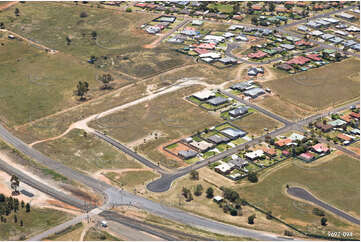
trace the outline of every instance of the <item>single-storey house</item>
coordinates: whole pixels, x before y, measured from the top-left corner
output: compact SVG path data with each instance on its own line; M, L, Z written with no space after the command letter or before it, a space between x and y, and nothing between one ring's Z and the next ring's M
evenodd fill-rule
M307 58L303 56L297 56L286 62L286 64L292 65L293 64L299 65L303 65L311 61L310 60L310 59Z
M264 154L263 150L259 150L261 149L254 151L253 151L245 154L245 157L251 160L255 160L262 157Z
M324 124L321 120L320 122L316 122L315 126L317 126L315 127L322 130L322 132L329 132L333 127L333 126L329 124Z
M316 37L320 36L324 34L322 31L316 30L309 33L313 36L317 36Z
M329 41L335 44L339 44L343 42L345 40L341 38L336 36L337 37L335 37L331 39L329 39Z
M327 34L323 34L321 37L322 39L327 40L328 40L335 37L334 35L326 33Z
M244 136L248 133L244 131L239 129L231 128L227 128L222 130L221 129L220 133L228 137L233 140Z
M207 140L216 144L226 143L226 142L230 141L230 139L224 136L222 136L215 134L215 135L208 137Z
M221 164L215 167L215 171L221 174L226 175L230 173L235 167L233 164L226 163L222 162Z
M212 98L208 100L207 99L207 103L212 104L210 105L216 106L221 105L228 102L228 99L224 97L220 96L218 96L213 98Z
M210 98L215 97L215 93L211 91L207 90L204 90L197 92L191 95L194 97L202 101L206 100Z
M187 160L185 159L190 159L196 156L197 154L197 152L193 150L189 149L190 150L182 150L178 152L178 156L179 156L184 159Z
M304 32L308 32L309 31L309 27L308 29L307 27L303 25L300 25L296 28L299 30Z
M211 52L207 53L199 55L200 58L206 58L217 59L221 58L221 55L219 53L215 52Z
M196 26L200 26L203 25L203 21L202 20L198 20L196 19L192 21L192 25Z
M354 118L356 119L360 119L360 114L359 113L351 112L349 115Z
M318 153L328 153L329 151L328 145L323 143L319 143L313 146L312 147L313 150Z
M238 41L242 41L247 42L249 41L247 37L243 35L239 35L234 38Z
M227 56L225 57L224 57L218 60L220 62L226 65L232 64L236 64L237 63L237 59L236 59L232 57Z
M230 164L233 164L236 168L240 169L246 166L247 164L248 166L248 161L242 159L238 157L238 158L233 159L227 162Z
M271 148L263 148L264 153L268 156L271 157L277 156L275 155L277 154L275 149Z
M281 139L275 142L275 146L281 149L286 147L288 145L292 143L292 140L288 138L286 139Z
M265 94L265 91L261 88L255 87L257 88L254 88L247 90L243 92L245 96L250 96L248 97L256 98L261 95Z
M295 45L289 44L280 44L280 48L281 47L287 50L291 50L295 49Z
M247 113L248 113L248 107L244 106L240 106L240 107L233 109L229 111L229 115L234 118L238 117Z
M293 133L289 136L289 140L290 139L293 141L301 141L306 137L302 135L297 133Z
M283 70L288 71L292 69L292 68L293 67L288 64L284 63L279 65L278 64L277 68Z
M204 152L208 150L213 147L214 147L214 144L207 142L203 140L201 141L193 141L188 144L190 145L198 150L202 152Z
M253 53L249 53L247 56L250 58L256 59L260 59L266 57L268 54L262 51L258 50L258 51Z
M354 129L350 130L351 133L355 135L360 135L360 129Z
M252 87L253 82L248 82L249 81L245 82L240 82L235 84L230 87L231 89L236 90L243 91L249 89L251 87Z
M223 197L219 196L214 196L213 199L216 203L219 203L223 201Z
M330 121L327 123L333 127L340 127L348 123L340 119L337 119L335 120Z
M315 156L315 155L309 152L305 152L305 153L300 154L298 157L306 162L310 162L314 160Z
M348 20L354 20L355 18L355 16L350 14L348 14L344 12L340 13L339 13L334 16L338 17Z

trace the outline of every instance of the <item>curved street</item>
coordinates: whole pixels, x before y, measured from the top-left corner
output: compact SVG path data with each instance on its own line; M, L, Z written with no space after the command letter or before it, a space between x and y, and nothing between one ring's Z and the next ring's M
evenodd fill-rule
M304 189L300 187L290 187L287 189L287 193L292 196L305 200L323 208L337 216L341 217L347 220L352 223L359 225L360 225L360 220L336 208L320 200L315 197L310 193Z

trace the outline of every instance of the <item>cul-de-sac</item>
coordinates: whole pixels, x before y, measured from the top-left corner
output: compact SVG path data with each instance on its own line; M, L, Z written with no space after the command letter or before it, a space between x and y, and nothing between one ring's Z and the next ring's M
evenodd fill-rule
M59 1L55 2L3 1L0 5L0 241L176 241L201 241L340 240L360 240L360 1Z

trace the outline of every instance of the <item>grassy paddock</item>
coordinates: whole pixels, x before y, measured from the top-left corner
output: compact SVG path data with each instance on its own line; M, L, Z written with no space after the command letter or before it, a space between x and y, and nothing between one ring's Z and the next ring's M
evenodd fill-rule
M359 68L360 64L359 59L351 58L338 63L333 63L319 68L288 76L284 78L277 79L264 83L264 86L269 88L288 101L303 108L311 110L320 110L330 106L339 104L358 97L360 96L359 88L360 70Z
M35 145L35 148L51 157L64 163L65 165L85 171L92 172L102 169L131 168L139 168L142 166L135 161L127 157L123 154L95 136L91 134L84 135L84 131L76 129L71 131L69 134L57 140L46 142Z
M84 241L119 241L121 240L117 238L105 231L92 227L87 232L84 238Z

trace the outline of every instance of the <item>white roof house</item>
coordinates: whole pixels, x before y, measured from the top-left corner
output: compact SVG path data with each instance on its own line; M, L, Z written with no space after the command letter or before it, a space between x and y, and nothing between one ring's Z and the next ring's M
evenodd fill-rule
M204 90L197 92L191 95L194 97L200 100L204 100L212 97L215 97L215 94L213 92L206 89L207 90Z
M209 40L217 42L224 42L225 38L222 36L211 35L207 35L202 39L205 40Z
M207 142L203 140L199 142L195 141L193 141L190 143L189 144L194 147L199 149L201 151L205 151L214 146L214 144Z
M200 26L204 23L203 22L202 20L196 20L198 19L192 21L192 25Z
M306 137L304 136L296 133L292 133L289 137L292 141L296 141L299 140L300 141L304 139Z
M252 160L256 159L263 156L264 154L263 150L259 150L261 149L251 152L245 154L246 157Z
M216 170L222 173L226 173L230 171L231 171L234 166L233 164L230 164L222 162L221 164L215 167L215 171Z
M320 36L324 34L323 32L318 30L315 30L309 33L312 35L315 36Z
M199 55L200 58L206 58L217 59L221 58L221 54L216 52L210 52L208 53L207 53Z
M233 37L236 35L230 32L227 32L223 34L223 37L228 38Z
M213 200L216 202L220 202L223 201L223 197L219 196L215 196L214 198L213 196Z

